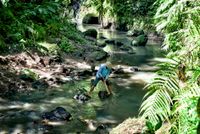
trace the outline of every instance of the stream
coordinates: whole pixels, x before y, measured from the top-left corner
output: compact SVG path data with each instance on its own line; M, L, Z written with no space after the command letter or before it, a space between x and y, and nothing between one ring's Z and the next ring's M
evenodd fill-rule
M0 98L0 134L7 133L11 134L24 133L28 134L43 133L43 128L37 125L33 120L39 120L41 113L46 111L50 111L58 107L63 107L72 114L73 120L69 122L58 125L50 129L49 133L55 134L78 133L92 133L93 131L84 123L80 119L92 120L94 126L98 126L100 124L104 124L109 130L116 126L129 117L137 117L139 112L138 111L145 93L144 86L148 82L155 76L155 71L158 69L155 65L161 61L163 56L160 47L162 45L152 40L149 40L146 47L132 47L134 54L129 54L126 52L121 50L114 45L108 45L102 49L110 54L110 57L106 60L111 62L115 67L119 66L125 68L126 72L123 74L114 74L109 78L112 84L112 88L115 95L103 101L98 98L98 92L105 89L104 85L100 82L95 89L92 95L92 99L82 105L72 98L75 94L77 89L86 88L84 89L89 90L91 77L78 81L72 81L67 83L60 87L49 90L41 90L33 91L27 95L27 93L23 93L12 98L13 101L8 101ZM100 29L100 27L96 25L85 26L81 25L77 28L82 31L91 28L97 29L99 34L109 39L113 39L121 42L124 44L129 45L132 39L131 37L127 37L125 32L113 31L105 29ZM131 67L139 68L139 71L130 71ZM98 66L99 62L95 65ZM97 40L100 42L103 40Z

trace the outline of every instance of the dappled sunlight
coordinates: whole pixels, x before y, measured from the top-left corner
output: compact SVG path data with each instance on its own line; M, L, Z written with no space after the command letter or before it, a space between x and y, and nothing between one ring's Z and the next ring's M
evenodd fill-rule
M149 62L158 62L162 63L163 62L172 63L176 63L176 62L170 59L165 58L161 58L155 57L156 58L148 59Z
M54 43L42 42L37 43L42 46L47 49L47 50L51 52L55 52L58 48L58 45Z
M156 74L155 73L147 72L139 72L135 73L133 76L132 75L130 79L134 81L140 82L143 83L147 83L151 82L152 79L156 77Z
M110 116L98 117L97 120L102 123L107 123L114 124L118 122L113 116L109 115Z

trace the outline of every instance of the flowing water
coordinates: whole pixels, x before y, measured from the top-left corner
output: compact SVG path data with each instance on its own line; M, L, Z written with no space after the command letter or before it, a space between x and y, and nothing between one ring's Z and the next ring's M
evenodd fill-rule
M77 133L79 132L88 133L92 132L85 123L79 120L82 119L86 119L93 120L94 126L100 124L105 124L110 129L120 123L127 118L132 117L137 117L140 105L145 92L143 88L147 82L151 80L155 75L155 70L157 69L154 65L162 60L162 53L160 49L160 44L150 40L146 47L132 47L134 54L129 54L126 52L122 51L114 45L108 45L103 49L112 55L106 60L110 61L114 65L123 67L128 70L125 74L111 75L110 80L112 84L114 95L106 100L102 101L98 98L98 91L105 90L104 84L99 83L92 95L92 99L87 102L88 103L81 104L74 100L73 98L77 88L84 88L89 91L90 80L91 78L84 79L80 81L75 81L69 82L60 87L54 89L33 91L27 95L27 93L21 94L12 98L16 101L9 101L0 99L0 133L25 133L29 134L34 133L43 133L42 128L38 127L37 123L33 122L33 120L39 120L41 113L45 111L50 111L59 106L63 107L72 114L73 120L69 122L53 127L50 132L56 134ZM126 45L129 45L132 39L126 36L126 33L117 31L103 30L96 26L80 26L79 29L83 31L89 28L96 28L102 37L103 36L109 39L113 39L122 42ZM135 72L129 70L134 66L138 67L141 71Z

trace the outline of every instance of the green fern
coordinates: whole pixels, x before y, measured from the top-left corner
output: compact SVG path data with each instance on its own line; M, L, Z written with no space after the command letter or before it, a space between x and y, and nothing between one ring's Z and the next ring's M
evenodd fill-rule
M171 126L170 133L185 133L189 134L196 133L197 124L199 120L195 111L197 100L200 96L200 37L199 39L200 31L200 2L192 0L182 0L178 1L174 0L165 0L159 1L156 2L161 5L160 6L157 11L155 18L157 25L157 30L161 31L165 33L165 38L163 48L168 52L167 57L168 58L175 61L175 63L171 62L163 63L158 66L162 69L157 72L159 76L146 86L148 90L140 109L140 113L144 117L148 117L148 121L149 120L155 123L159 122L159 117L164 121L168 121ZM184 76L186 81L182 81L178 75L182 73ZM185 68L184 72L178 67L183 64ZM190 114L192 110L194 113Z

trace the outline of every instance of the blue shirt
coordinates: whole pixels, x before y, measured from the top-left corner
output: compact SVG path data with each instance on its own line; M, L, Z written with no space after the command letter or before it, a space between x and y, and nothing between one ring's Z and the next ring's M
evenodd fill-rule
M105 64L101 64L99 68L99 69L96 74L96 78L100 78L107 79L111 73L111 69L106 66Z

